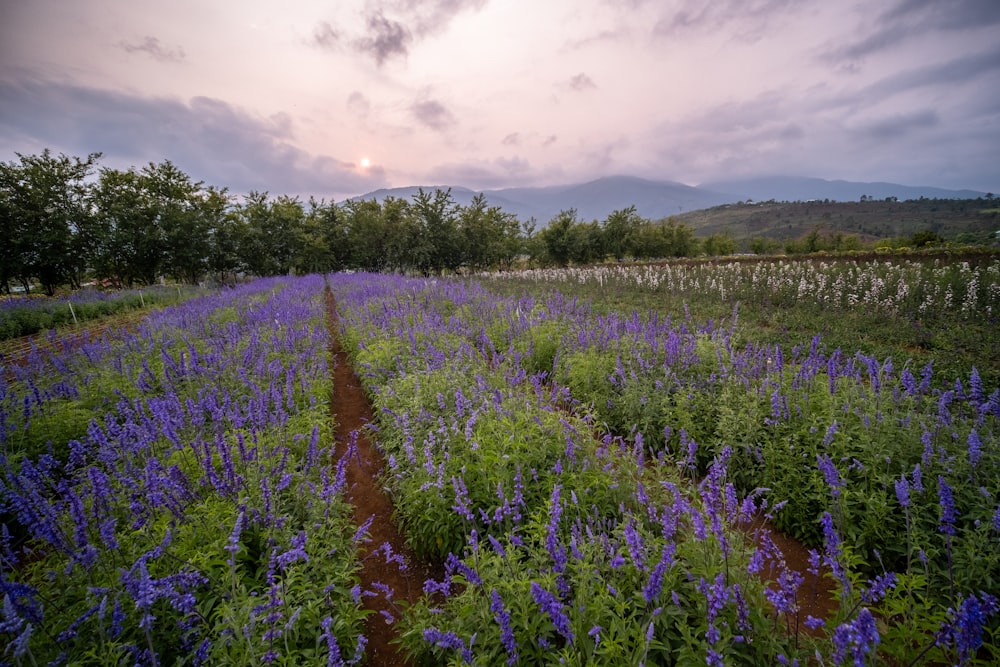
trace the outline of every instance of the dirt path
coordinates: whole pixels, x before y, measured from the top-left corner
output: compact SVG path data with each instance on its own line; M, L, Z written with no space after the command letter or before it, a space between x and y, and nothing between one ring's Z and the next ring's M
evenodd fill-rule
M424 581L431 576L440 578L441 574L426 564L419 562L406 545L393 520L393 504L377 478L385 467L383 455L367 436L365 426L372 421L371 406L352 367L336 336L337 316L334 298L328 293L326 297L327 320L330 330L333 385L331 412L335 420L336 459L353 445L356 449L347 468L348 499L354 507L354 521L360 527L371 521L368 530L369 540L359 546L363 566L360 574L362 590L376 594L364 596L363 606L372 612L366 622L367 664L388 667L411 665L404 654L392 642L397 636L395 621L399 617L398 600L411 605L421 597Z
M796 618L788 619L793 631L815 636L824 636L826 631L819 629L811 629L804 625L807 616L825 620L831 619L841 606L832 579L827 575L829 568L824 565L820 567L818 576L810 573L809 550L805 545L794 538L779 532L769 521L759 516L747 530L750 535L759 529L768 530L772 542L780 550L789 569L802 575L804 580L798 590L797 601L799 608ZM776 588L776 583L768 577L777 573L764 573L765 578L771 588ZM761 547L759 539L757 543Z

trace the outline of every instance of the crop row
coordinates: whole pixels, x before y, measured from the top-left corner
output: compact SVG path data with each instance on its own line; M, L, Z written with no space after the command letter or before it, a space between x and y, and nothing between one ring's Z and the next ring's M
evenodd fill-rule
M561 269L534 269L515 272L483 274L485 280L522 280L533 282L595 284L600 286L716 298L721 301L752 303L764 300L777 306L806 302L844 311L861 308L914 318L927 317L992 318L1000 316L1000 260L993 259L979 264L905 261L809 260L780 260L776 261L675 263L659 265L610 265Z
M326 330L322 316L322 278L261 281L152 313L135 332L87 344L70 354L38 350L19 365L5 366L0 381L0 510L2 514L0 660L10 664L236 664L333 664L364 655L354 544L359 539L342 496L344 460L331 465Z
M178 287L151 287L144 290L133 290L109 292L94 290L81 290L67 297L20 297L0 299L0 341L33 334L46 330L102 318L125 312L177 303L194 295L198 290L187 287L182 290Z
M403 645L427 663L503 664L709 664L794 662L818 655L823 662L867 664L880 656L904 664L938 660L967 664L996 657L998 554L1000 466L996 430L1000 392L986 390L974 369L947 391L931 390L932 367L916 372L859 354L825 353L818 337L808 350L733 344L733 329L642 315L596 314L585 304L558 297L501 299L472 284L352 275L335 280L346 341L379 412L379 437L390 461L387 475L403 525L418 553L446 559L446 579L426 583L427 599L402 620ZM808 592L764 531L747 540L750 521L762 513L815 546L811 572L827 571L839 594L839 611L824 620L800 612Z

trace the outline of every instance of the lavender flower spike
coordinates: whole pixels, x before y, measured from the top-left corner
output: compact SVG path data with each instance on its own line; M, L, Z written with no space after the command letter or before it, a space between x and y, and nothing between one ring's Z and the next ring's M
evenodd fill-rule
M570 626L570 620L563 610L564 606L555 595L544 588L536 582L531 582L531 590L533 599L550 618L557 631L571 644L574 640L574 634Z

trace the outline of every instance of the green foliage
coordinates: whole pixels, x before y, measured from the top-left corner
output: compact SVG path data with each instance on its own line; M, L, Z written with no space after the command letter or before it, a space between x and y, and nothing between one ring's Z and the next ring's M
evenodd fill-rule
M725 584L739 583L743 601L724 604L713 626L721 631L717 640L709 645L703 583L715 580L727 557L705 541L690 537L674 542L665 538L640 504L626 492L617 502L627 508L623 514L603 515L602 532L611 524L612 548L600 541L574 539L600 515L595 508L608 508L607 499L593 499L578 492L568 501L569 490L563 489L559 502L560 515L555 536L552 532L552 502L538 508L525 526L521 545L502 538L499 549L481 538L468 546L463 560L477 575L481 584L454 573L451 584L457 589L443 606L427 599L406 613L401 643L418 664L453 664L460 654L425 640L425 631L446 628L467 643L478 664L504 664L511 656L505 644L496 608L497 600L510 618L511 638L516 645L517 664L547 665L634 664L665 665L702 663L709 647L737 664L774 663L778 653L790 652L781 633L755 632L749 628L769 628L760 581L744 575ZM662 575L661 586L647 603L642 593L649 580L648 565L635 562L625 534L632 527L645 552L656 561L665 550L674 554ZM566 630L558 630L548 612L533 599L536 585L557 595L568 622ZM623 459L614 461L620 474L597 473L592 488L609 488L634 471ZM554 535L560 548L572 548L574 555L558 575L553 570L551 550ZM745 572L747 552L741 549L728 555L728 572ZM747 617L738 618L741 605Z
M729 235L720 233L712 235L702 241L702 249L704 253L710 256L717 256L730 255L735 253L737 249L737 245L735 239Z
M197 288L187 287L152 287L139 291L93 293L88 290L76 292L67 299L57 298L17 298L4 302L4 307L0 315L0 341L31 335L44 331L124 314L148 308L161 307L178 303L203 292Z
M351 592L359 573L350 508L330 483L331 469L319 460L332 438L328 407L329 387L317 384L325 365L300 366L316 341L305 335L296 346L280 332L323 326L320 319L247 329L247 312L271 306L272 290L220 308L203 318L177 318L172 326L150 324L150 337L113 343L117 349L98 366L81 354L53 380L41 373L36 379L39 396L58 380L79 379L77 399L48 400L35 407L25 430L14 428L4 460L4 508L19 462L32 458L38 442L50 443L57 460L45 473L44 495L73 489L80 508L54 508L68 544L102 545L82 557L32 543L29 557L18 566L15 580L36 588L44 612L23 658L26 662L63 660L82 665L134 664L138 651L153 650L159 664L189 664L202 640L207 638L205 662L222 665L260 664L268 650L276 650L277 665L326 664L328 647L321 637L323 619L332 618L331 630L346 658L353 652L365 615ZM275 398L284 418L250 428L217 417L207 396L252 409L251 405L272 393L272 385L280 387ZM162 594L146 611L152 616L146 622L138 605L143 585ZM119 459L92 438L120 439L122 446L135 449ZM165 403L184 408L158 430L156 420ZM235 359L257 358L250 369L216 352L224 341ZM94 430L87 446L66 457L71 438L81 438ZM14 538L24 538L11 514L3 517ZM191 373L194 363L216 363L209 372ZM225 492L217 482L231 473L232 487ZM176 601L183 593L193 606L185 612Z
M39 155L18 155L19 162L0 163L0 266L0 285L5 291L13 280L26 287L36 278L50 297L59 285L68 284L77 288L86 265L90 241L88 237L92 226L91 215L87 203L87 180L100 157L99 153L90 154L86 159L72 158L63 154L54 157L47 148Z
M544 373L551 375L554 370L556 357L560 347L560 340L563 334L564 327L559 321L549 320L534 325L517 335L511 343L512 349L521 355L521 366L530 373Z

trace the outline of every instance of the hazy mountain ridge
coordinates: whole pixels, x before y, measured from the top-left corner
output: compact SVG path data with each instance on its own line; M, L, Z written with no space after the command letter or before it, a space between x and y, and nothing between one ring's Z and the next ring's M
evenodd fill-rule
M748 200L808 201L812 200L857 201L863 196L879 200L892 196L902 200L924 197L932 199L972 199L986 195L979 191L907 186L891 183L873 182L829 181L817 178L787 177L767 177L706 183L695 187L671 181L656 181L627 176L610 176L582 183L542 187L522 187L491 190L474 190L461 186L415 186L381 189L352 198L356 200L383 200L387 197L410 199L421 189L431 192L450 188L453 199L458 205L467 206L477 194L482 193L489 203L517 216L522 222L534 217L541 228L561 211L574 208L580 221L604 220L611 212L634 205L641 217L656 220L683 213Z
M894 197L900 200L918 199L922 197L930 199L975 199L987 193L967 189L955 190L926 186L910 186L886 182L859 182L802 177L773 176L739 180L706 182L699 187L736 194L742 200L752 199L758 201L803 201L828 199L832 201L859 201L862 196L879 200Z

